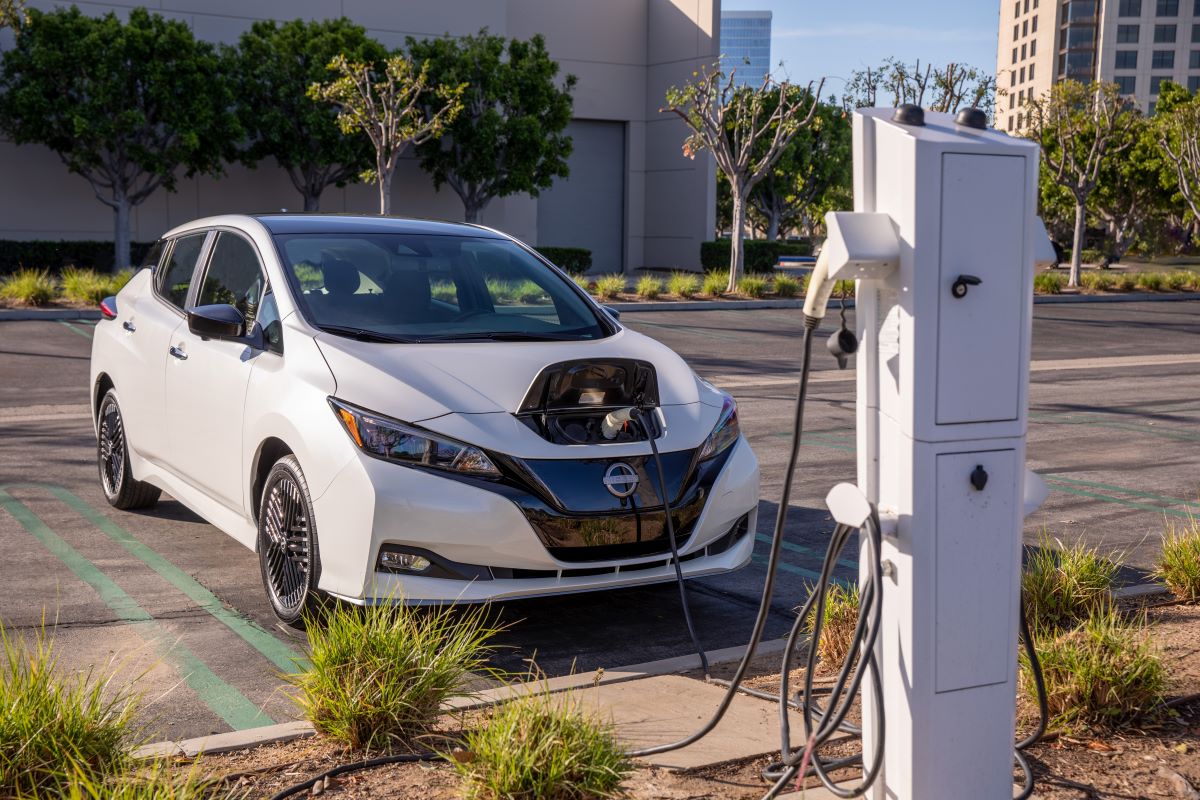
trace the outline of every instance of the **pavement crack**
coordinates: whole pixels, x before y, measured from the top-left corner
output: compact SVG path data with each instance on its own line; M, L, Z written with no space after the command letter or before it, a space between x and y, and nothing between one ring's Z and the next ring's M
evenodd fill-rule
M111 627L131 624L130 620L114 617L110 618L88 619L84 620L50 621L35 623L5 625L6 629L11 631L60 630L90 629ZM192 608L164 612L153 615L152 620L157 621L170 621L174 620L187 621L207 618L208 614L202 609Z

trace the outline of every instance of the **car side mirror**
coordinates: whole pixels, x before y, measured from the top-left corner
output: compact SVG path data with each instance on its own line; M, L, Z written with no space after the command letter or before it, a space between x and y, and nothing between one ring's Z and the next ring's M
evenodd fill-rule
M620 310L610 306L605 305L603 308L613 319L618 320L620 319L621 314Z
M206 339L228 340L245 338L245 319L243 314L233 306L228 304L212 304L188 308L186 313L189 331L193 334Z

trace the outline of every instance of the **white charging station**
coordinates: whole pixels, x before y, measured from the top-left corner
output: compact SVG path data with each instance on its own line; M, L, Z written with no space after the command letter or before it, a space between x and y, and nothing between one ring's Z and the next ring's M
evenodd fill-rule
M1027 491L1024 467L1034 262L1049 244L1036 213L1038 146L986 128L979 111L954 116L910 108L859 110L853 120L855 213L829 214L828 278L856 278L858 474L858 487L878 510L883 532L883 615L877 647L886 725L883 771L867 795L878 800L999 800L1012 797L1021 533ZM864 692L864 746L870 748L880 715Z

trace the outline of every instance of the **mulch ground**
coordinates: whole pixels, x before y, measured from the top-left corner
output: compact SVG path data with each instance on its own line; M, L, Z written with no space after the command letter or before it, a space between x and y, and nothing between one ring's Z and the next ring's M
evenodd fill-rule
M1027 751L1037 779L1036 799L1065 800L1197 799L1200 786L1200 699L1177 706L1134 729L1051 737ZM248 797L269 798L283 789L363 756L316 737L202 758L201 768L208 777L224 776L224 786ZM768 786L760 774L772 759L760 758L685 773L645 767L636 768L624 784L628 798L674 800L747 800L761 797ZM462 797L463 784L451 765L441 762L390 765L335 778L321 794L339 800L390 798L409 800L449 800ZM1180 698L1200 693L1200 606L1167 606L1149 610L1155 636L1173 679L1167 696ZM769 692L778 688L778 656L757 658L746 685ZM826 758L856 752L857 742L847 739L823 750ZM453 736L456 726L478 722L478 716L447 722L446 735ZM854 780L856 771L845 770L833 776L840 780ZM733 668L726 666L714 668L714 675L727 678ZM849 720L858 720L856 708Z

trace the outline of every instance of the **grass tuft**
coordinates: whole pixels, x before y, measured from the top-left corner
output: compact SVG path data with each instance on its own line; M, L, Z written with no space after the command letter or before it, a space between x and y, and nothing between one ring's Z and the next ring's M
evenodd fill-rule
M583 711L575 695L553 695L544 689L520 697L494 708L486 725L468 732L465 745L470 758L450 760L464 780L464 797L468 800L576 800L619 797L621 783L631 768L624 751L616 741L612 726Z
M1137 286L1147 291L1161 291L1164 287L1166 281L1163 273L1157 272L1142 272L1137 275Z
M1068 546L1044 533L1036 549L1029 551L1022 577L1022 589L1030 624L1035 634L1073 627L1090 616L1107 608L1111 603L1110 591L1118 566L1114 559L1102 557L1096 549L1090 548L1080 541Z
M656 277L649 275L643 275L637 282L635 291L639 298L647 300L652 300L657 298L663 290L663 281Z
M56 297L58 288L57 283L48 270L26 268L17 271L0 281L0 299L27 306L44 306Z
M840 583L832 583L827 591L822 616L822 630L817 652L821 663L826 669L832 669L843 663L850 652L854 639L854 632L858 619L860 602L858 585L853 585L848 588ZM810 633L814 630L816 611L815 607L806 621L806 628Z
M1129 622L1111 606L1092 614L1079 628L1054 636L1034 640L1044 677L1052 728L1068 731L1083 727L1112 728L1131 722L1154 708L1161 702L1167 683L1167 670L1151 640L1144 621ZM1036 698L1031 666L1022 648L1020 679L1021 691L1031 700Z
M670 276L667 282L667 291L671 294L684 299L690 299L700 290L701 284L700 277L693 273L677 271Z
M1061 275L1049 272L1045 272L1034 275L1034 289L1035 293L1044 294L1060 294L1065 286L1066 282L1065 278Z
M572 281L581 289L586 292L590 291L591 285L591 280L585 274L577 273L572 273L570 276Z
M123 775L117 778L99 779L76 766L71 771L68 783L61 797L65 800L232 800L247 797L244 791L222 790L217 781L202 777L201 762L197 760L187 772L178 775L165 762L157 761L135 772Z
M1118 291L1126 292L1130 292L1137 288L1138 284L1138 273L1127 272L1119 275L1116 280L1115 287Z
M1191 271L1181 270L1166 274L1164 279L1167 288L1176 291L1184 291L1192 289L1197 286L1197 275Z
M791 298L796 296L800 293L801 287L801 282L798 278L788 275L780 274L774 280L774 289L778 296L782 298Z
M1179 524L1172 520L1167 520L1167 528L1163 535L1162 552L1154 573L1155 577L1163 581L1177 598L1186 602L1200 602L1200 521L1189 514L1187 522Z
M594 291L597 297L603 300L610 300L616 298L619 294L625 290L626 282L623 275L613 274L609 275L603 275L596 278Z
M383 749L391 747L411 747L415 739L429 732L444 702L450 697L467 693L465 683L472 672L489 672L486 663L492 637L500 630L487 624L485 605L464 610L451 607L428 610L399 603L364 607L337 605L308 627L310 668L285 678L300 690L295 702L317 731L354 749Z
M64 678L59 670L52 639L41 629L32 640L11 636L0 623L0 644L4 656L0 663L0 796L58 796L75 777L97 782L122 771L128 764L127 748L133 741L132 721L136 699L127 691L111 685L110 677L91 674Z
M1111 291L1117 286L1117 278L1112 273L1105 271L1083 271L1080 276L1080 287L1088 291L1098 292L1103 291Z
M767 287L767 280L761 277L752 275L746 275L740 280L738 286L738 291L745 296L752 298L760 298L765 294Z
M82 304L95 305L108 296L117 294L134 274L132 269L123 270L115 274L99 273L94 270L69 267L61 272L62 295L66 300Z
M704 295L716 298L723 295L728 284L728 276L720 271L709 271L704 276L701 290Z

